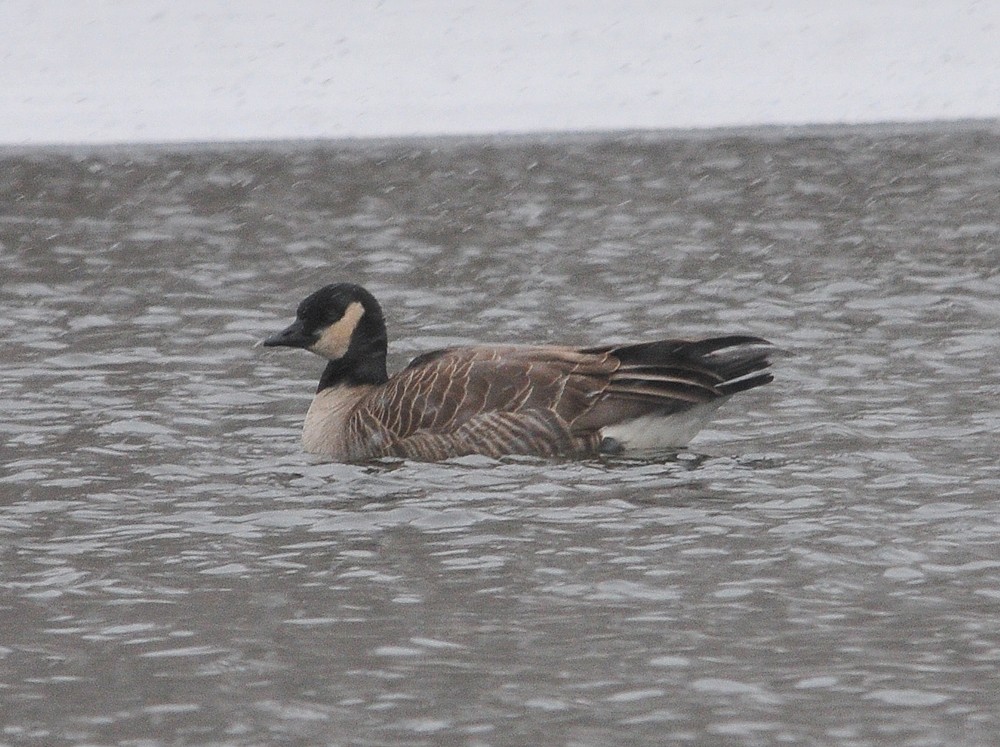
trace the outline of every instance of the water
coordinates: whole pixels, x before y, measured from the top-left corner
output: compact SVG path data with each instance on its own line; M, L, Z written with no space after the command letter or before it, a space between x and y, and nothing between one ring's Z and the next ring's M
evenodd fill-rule
M0 744L418 745L793 744L996 745L1000 722L1000 404L996 363L1000 347L1000 139L995 125L312 145L25 151L1 153L0 417ZM286 324L302 295L341 279L364 282L386 306L393 367L431 347L466 341L582 343L729 332L759 333L785 348L772 385L736 397L687 452L657 460L562 461L462 459L440 464L335 465L314 462L298 448L299 427L322 364L308 355L253 346Z

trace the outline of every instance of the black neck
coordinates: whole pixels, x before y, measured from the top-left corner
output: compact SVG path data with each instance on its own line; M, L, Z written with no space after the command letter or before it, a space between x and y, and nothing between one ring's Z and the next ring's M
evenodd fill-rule
M321 375L317 392L339 384L356 385L370 384L375 385L385 384L388 379L386 367L386 356L384 351L378 352L372 352L357 358L343 358L329 362Z

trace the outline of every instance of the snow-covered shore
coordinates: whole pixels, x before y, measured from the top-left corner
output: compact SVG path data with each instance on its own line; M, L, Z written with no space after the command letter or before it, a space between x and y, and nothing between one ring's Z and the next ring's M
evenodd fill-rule
M1000 2L877 0L843 0L833 3L804 0L625 0L479 1L429 0L395 3L366 0L305 0L282 4L257 0L148 0L131 4L86 0L8 0L0 5L0 144L214 141L711 127L771 124L902 122L1000 117Z

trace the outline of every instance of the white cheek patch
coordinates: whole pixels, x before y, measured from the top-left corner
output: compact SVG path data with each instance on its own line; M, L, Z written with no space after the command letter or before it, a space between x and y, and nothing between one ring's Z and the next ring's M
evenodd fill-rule
M361 303L355 301L349 304L342 317L325 330L317 341L308 350L329 359L335 360L344 356L349 348L352 337L359 321L365 312Z

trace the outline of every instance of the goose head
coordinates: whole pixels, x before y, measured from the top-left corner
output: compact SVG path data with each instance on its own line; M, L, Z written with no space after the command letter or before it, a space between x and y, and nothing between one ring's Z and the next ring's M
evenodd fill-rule
M338 379L345 377L360 381L384 380L387 337L383 314L378 302L367 290L355 284L341 283L325 286L302 300L297 309L295 321L285 329L263 341L263 346L300 348L310 351L328 360L333 368L327 372L326 378L335 373Z

